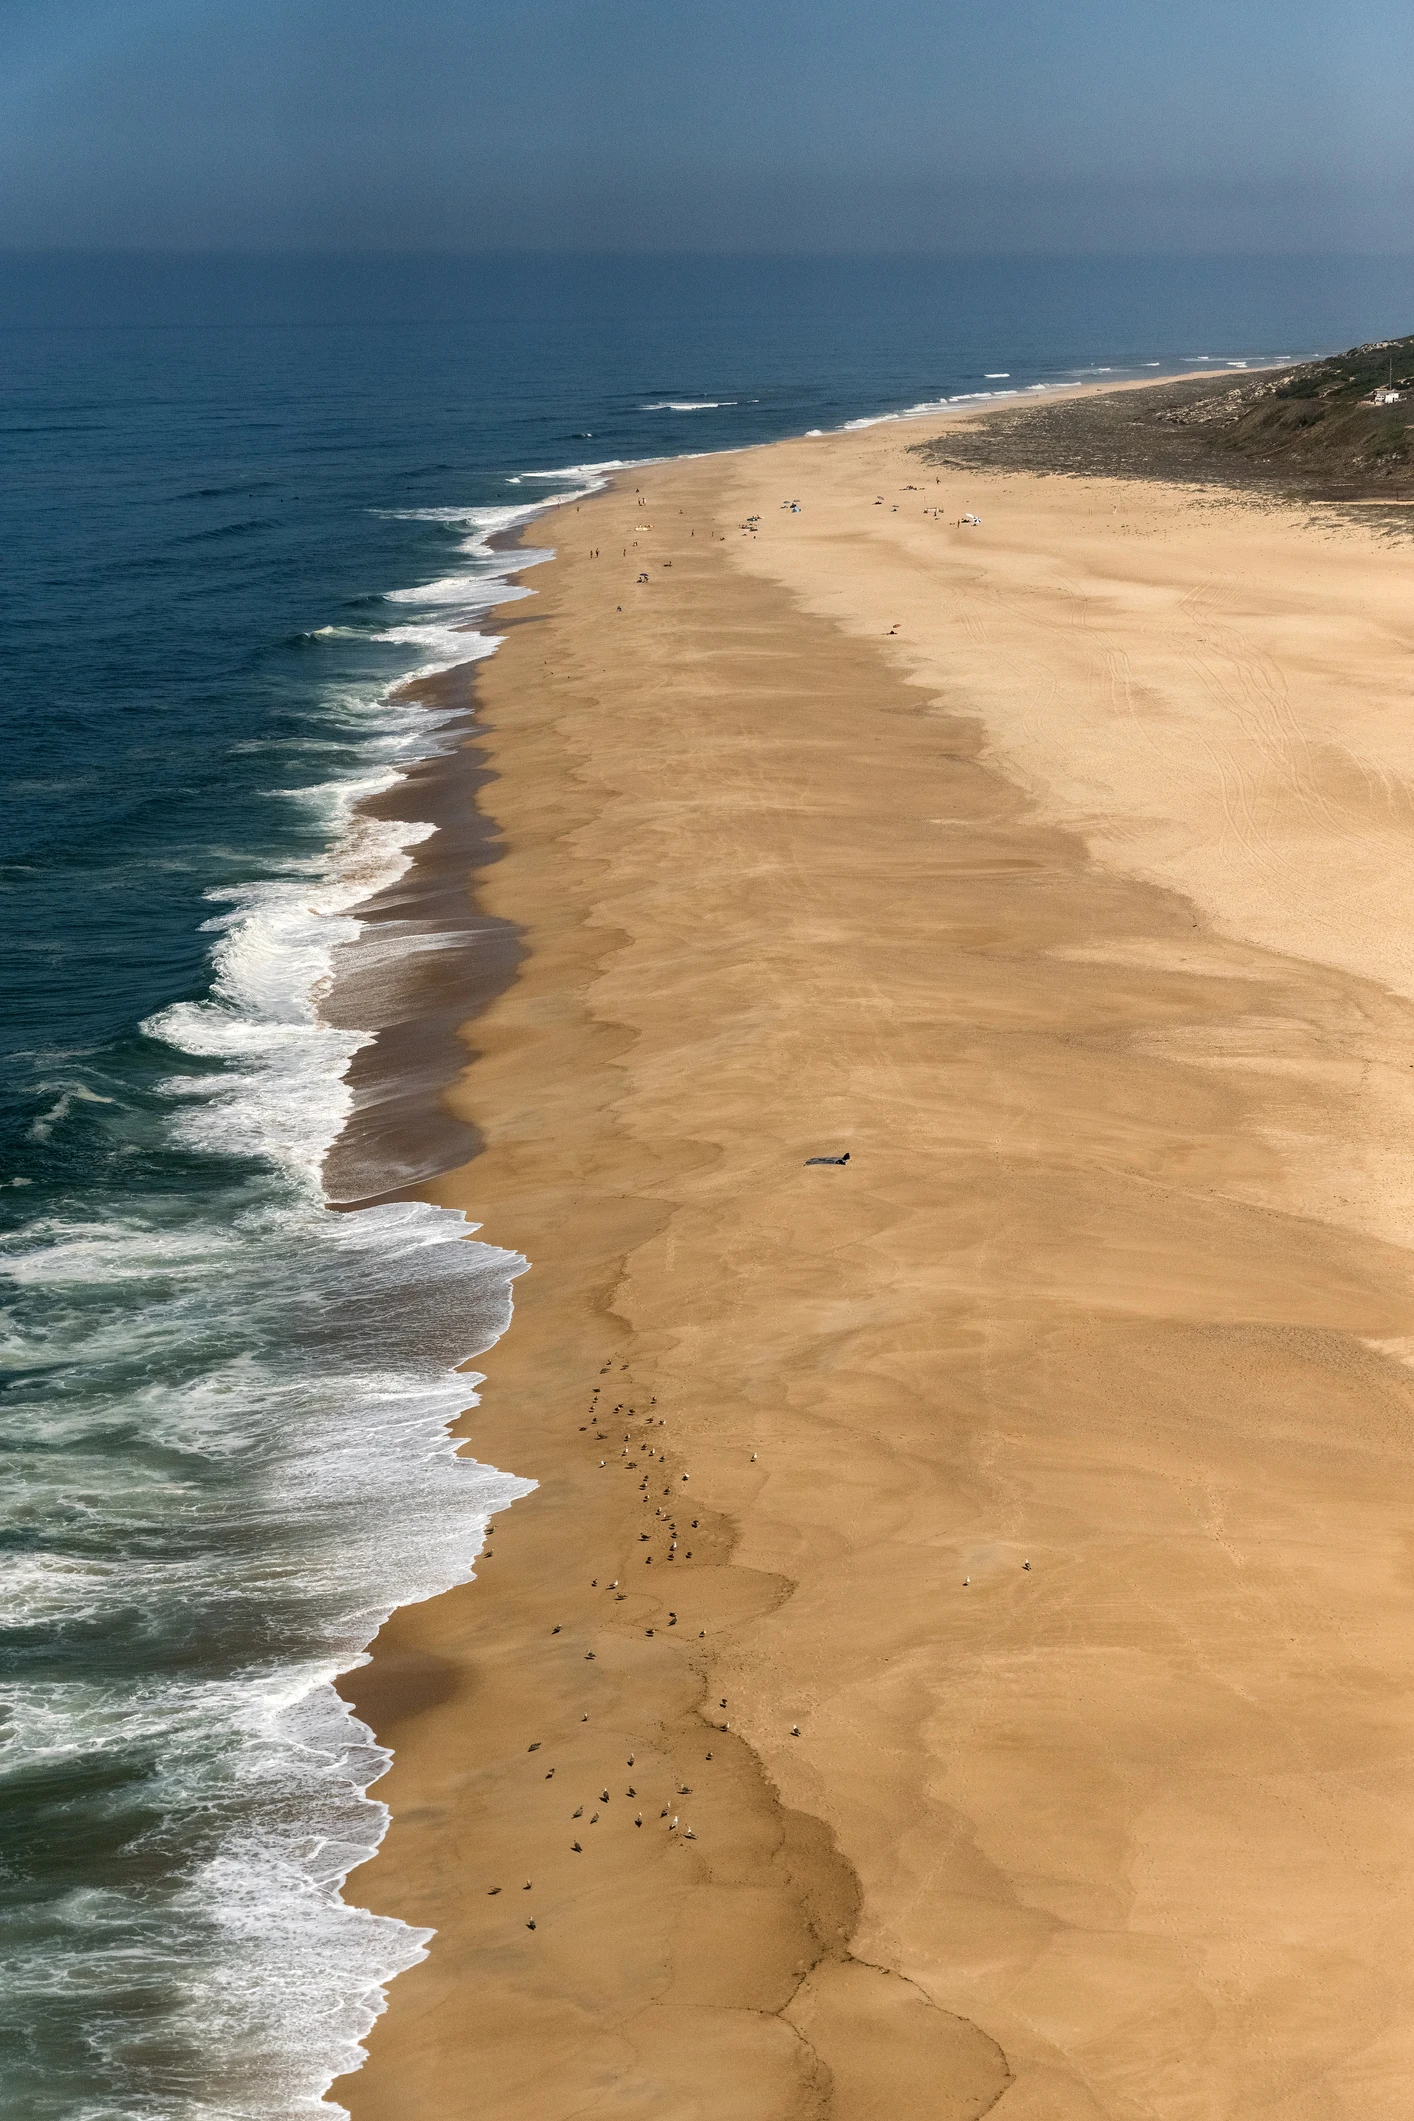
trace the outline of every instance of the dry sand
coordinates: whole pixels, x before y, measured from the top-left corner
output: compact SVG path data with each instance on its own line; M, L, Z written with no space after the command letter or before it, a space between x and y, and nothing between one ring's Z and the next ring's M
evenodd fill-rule
M486 1150L430 1189L534 1262L466 1433L470 1450L542 1484L498 1523L475 1584L395 1617L351 1691L395 1753L390 1837L350 1894L438 1931L427 1962L397 1982L364 2071L337 2089L357 2121L884 2121L1403 2118L1414 2073L1414 1287L1407 1238L1414 1199L1414 659L1414 552L1350 523L1163 486L942 471L907 453L929 430L890 426L654 469L554 522L562 557L532 577L541 598L479 680L505 855L476 888L526 939L522 974L468 1033L477 1053L452 1097Z

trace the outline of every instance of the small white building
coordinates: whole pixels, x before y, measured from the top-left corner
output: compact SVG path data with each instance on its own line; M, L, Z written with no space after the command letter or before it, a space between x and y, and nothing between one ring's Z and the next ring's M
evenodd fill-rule
M1399 402L1401 398L1401 393L1399 389L1391 387L1378 388L1373 394L1371 401L1374 405L1386 405Z

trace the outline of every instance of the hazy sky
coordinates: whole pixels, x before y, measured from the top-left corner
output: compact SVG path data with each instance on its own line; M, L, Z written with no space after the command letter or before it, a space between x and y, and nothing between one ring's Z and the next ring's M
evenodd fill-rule
M280 0L4 0L0 8L0 247L239 249L1127 250L1414 250L1414 0L874 0Z

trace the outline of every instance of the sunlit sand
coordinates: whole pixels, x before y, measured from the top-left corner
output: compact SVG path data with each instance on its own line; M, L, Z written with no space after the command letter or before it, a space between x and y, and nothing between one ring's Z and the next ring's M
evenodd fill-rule
M438 1933L428 1962L396 1982L365 2071L338 2088L357 2121L947 2117L1352 2121L1404 2115L1414 2063L1414 1571L1414 943L1413 547L1333 512L1156 484L942 469L914 452L938 424L888 426L656 468L555 521L560 553L479 682L507 854L477 880L483 904L525 931L522 974L466 1033L474 1054L452 1100L487 1147L432 1190L533 1262L467 1434L477 1455L541 1483L501 1519L476 1583L395 1617L355 1692L398 1760L383 1786L395 1825L353 1893Z

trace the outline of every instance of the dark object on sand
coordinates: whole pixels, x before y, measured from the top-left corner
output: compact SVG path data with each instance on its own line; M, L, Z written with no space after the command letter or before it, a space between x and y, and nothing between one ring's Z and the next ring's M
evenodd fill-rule
M817 1156L806 1159L806 1165L821 1165L842 1166L847 1164L850 1160L850 1152L846 1152L841 1156Z

